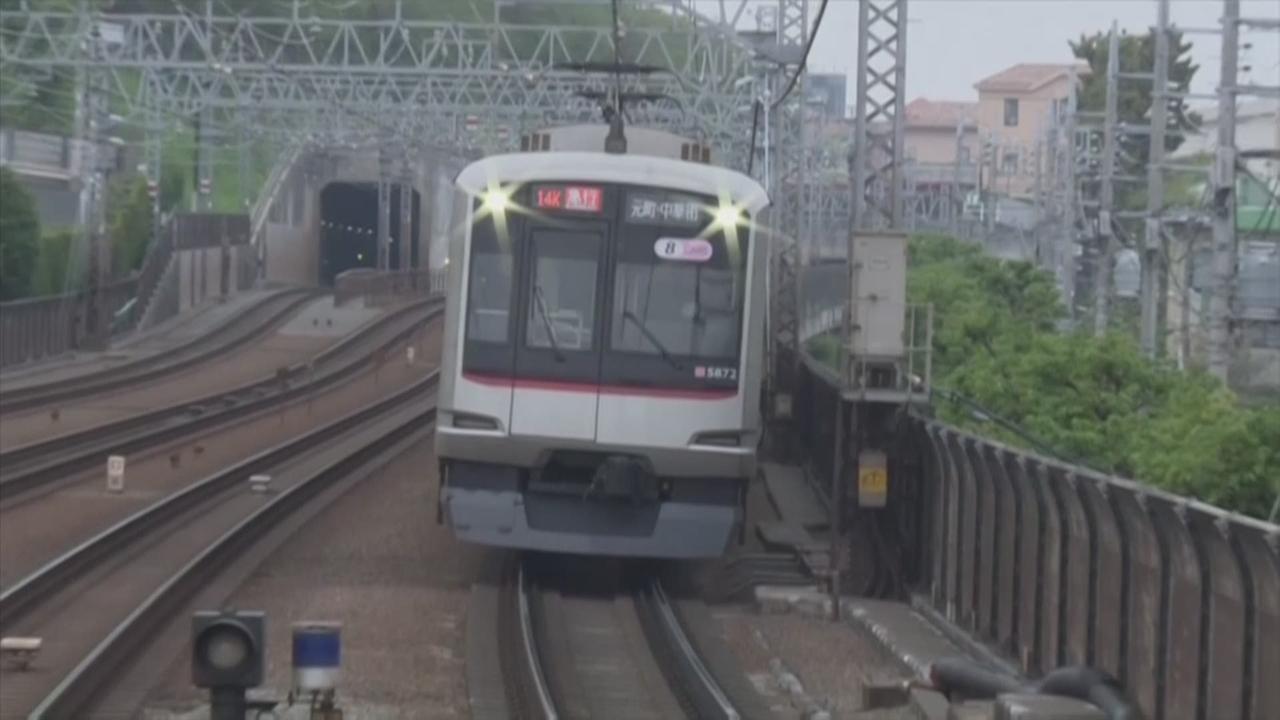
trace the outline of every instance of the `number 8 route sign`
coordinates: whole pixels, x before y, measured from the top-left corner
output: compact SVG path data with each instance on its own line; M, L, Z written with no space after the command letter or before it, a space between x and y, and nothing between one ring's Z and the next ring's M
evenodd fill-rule
M710 242L698 238L691 239L661 238L655 242L654 249L655 253L660 259L689 262L705 262L711 259L714 249Z

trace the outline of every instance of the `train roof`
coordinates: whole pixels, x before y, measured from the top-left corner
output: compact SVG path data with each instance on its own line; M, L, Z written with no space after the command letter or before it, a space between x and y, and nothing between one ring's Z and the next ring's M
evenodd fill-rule
M662 187L694 193L722 193L754 215L769 204L766 192L757 182L741 173L721 167L665 158L639 155L612 155L595 152L536 152L493 155L471 163L457 177L456 184L467 193L478 194L495 184L547 181L612 182Z

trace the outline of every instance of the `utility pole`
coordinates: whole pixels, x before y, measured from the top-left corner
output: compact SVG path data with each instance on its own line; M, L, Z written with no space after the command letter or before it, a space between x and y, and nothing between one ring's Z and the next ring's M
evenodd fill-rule
M1232 357L1231 338L1232 307L1237 260L1235 177L1236 150L1235 143L1236 104L1240 1L1224 0L1221 69L1218 91L1218 132L1212 176L1213 196L1213 278L1209 306L1209 328L1208 371L1222 381L1227 382Z
M1117 22L1113 21L1109 36L1106 87L1100 207L1098 221L1102 249L1095 272L1095 336L1101 337L1106 333L1109 322L1109 308L1112 290L1113 269L1116 246L1112 223L1114 196L1114 180L1116 148L1119 64L1119 39Z
M1059 268L1063 280L1069 313L1073 323L1076 319L1075 301L1076 295L1076 257L1074 252L1076 220L1081 207L1079 203L1076 172L1077 155L1076 138L1076 123L1078 107L1078 79L1076 69L1070 71L1070 86L1064 123L1064 157L1063 177L1065 206L1061 224L1062 234L1059 250L1060 263Z
M207 108L198 111L197 122L197 171L198 179L197 210L203 212L211 212L213 207L212 188L212 148L211 137L212 133L210 112Z
M238 185L238 193L241 199L241 205L244 211L249 212L253 202L252 195L254 191L250 186L250 161L252 154L251 140L248 133L245 119L248 113L242 106L238 114L237 123L239 148L237 153Z
M994 233L996 216L999 205L999 169L1001 158L1001 145L993 140L991 146L991 168L989 176L988 191L984 207L986 208L985 219L988 241Z
M964 198L961 191L962 185L963 160L964 154L964 137L966 126L966 121L963 117L957 122L955 144L950 210L952 214L950 220L952 236L959 237L964 205Z
M105 126L108 120L102 76L95 68L101 56L101 37L99 28L88 13L87 5L82 5L84 22L94 23L89 34L89 61L81 99L84 123L80 151L88 156L81 155L81 217L89 237L89 291L86 295L86 304L84 318L85 346L96 350L105 347L109 334L109 315L105 295L105 287L109 281L111 270L111 254L105 219L105 183L108 157L103 148Z
M402 161L400 190L399 247L399 270L406 271L411 270L412 254L412 249L417 240L413 233L413 177L407 155Z
M147 114L147 133L144 147L146 158L148 188L152 203L152 244L157 244L160 240L161 226L160 209L160 191L163 168L163 149L164 127L158 99L153 99L153 103Z
M1032 233L1033 245L1035 249L1035 264L1043 266L1045 262L1041 246L1045 212L1044 189L1044 173L1042 165L1044 158L1043 149L1047 139L1047 135L1037 140L1033 156L1035 167L1033 198L1034 210L1034 221Z
M1164 202L1163 164L1164 160L1168 79L1168 46L1169 0L1158 0L1158 14L1155 35L1152 98L1150 114L1149 156L1147 170L1147 213L1143 249L1141 258L1140 340L1143 353L1153 360L1157 355L1159 304L1165 300L1160 293L1163 264L1161 220Z
M766 117L766 144L777 143L771 154L766 156L768 187L777 199L776 212L771 211L772 223L783 230L772 238L770 305L768 320L770 324L772 369L768 415L781 438L793 427L792 402L797 363L801 352L800 327L801 281L800 252L803 192L807 141L803 115L805 84L801 64L810 30L808 23L808 0L778 0L775 7L761 6L758 17L761 30L773 33L780 72L771 74L770 101L766 109L773 119ZM796 78L789 95L784 95L791 76Z
M376 270L385 271L389 269L390 226L391 220L390 169L391 159L384 139L379 145L378 156L379 173L378 186L378 211L376 240L377 244L375 256Z
M865 329L862 325L866 304L859 282L867 258L859 255L863 232L899 232L903 229L905 171L903 167L907 25L907 0L865 0L859 3L855 131L849 158L851 220L847 237L848 303L843 314L841 360L841 388L864 388L856 368L863 359L857 355ZM884 420L865 403L846 401L842 392L836 403L829 521L832 613L837 620L840 616L839 588L843 560L847 486L846 477L859 478L865 452L880 452L872 435L872 425Z

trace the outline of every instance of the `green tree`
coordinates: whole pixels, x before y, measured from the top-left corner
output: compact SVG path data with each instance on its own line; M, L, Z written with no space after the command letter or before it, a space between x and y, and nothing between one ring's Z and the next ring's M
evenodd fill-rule
M1079 110L1101 112L1105 109L1106 87L1106 71L1109 53L1108 32L1098 32L1069 43L1073 56L1089 64L1089 73L1084 77L1078 99ZM1148 82L1121 79L1118 86L1117 111L1119 122L1140 125L1149 122L1149 112L1152 101L1152 85ZM1190 56L1192 42L1183 40L1181 33L1170 32L1168 74L1170 89L1176 93L1187 93L1199 66L1193 63ZM1119 42L1121 71L1150 73L1154 64L1155 50L1154 36L1150 33L1139 35L1122 35ZM1199 124L1199 118L1191 112L1184 97L1174 96L1169 99L1167 119L1166 151L1174 151L1183 143L1184 133L1192 132ZM1121 134L1119 138L1121 173L1144 175L1149 155L1149 140L1144 134ZM1118 192L1118 205L1126 207L1139 207L1145 202L1144 190L1121 188Z
M33 272L39 247L40 227L34 199L14 173L7 168L0 167L0 301L26 297L31 292Z
M1280 492L1280 413L1280 406L1242 408L1235 395L1203 375L1181 376L1171 384L1162 406L1151 413L1131 437L1133 475L1156 485L1224 507L1264 517Z
M77 242L76 230L67 227L46 232L42 238L33 277L33 295L50 295L66 293L79 289L83 284L75 266L73 250Z
M1244 408L1239 398L1205 373L1187 373L1144 358L1132 337L1116 332L1099 339L1085 333L1058 332L1055 324L1063 315L1052 276L1024 263L1006 262L983 255L979 246L939 236L918 236L911 239L908 290L912 302L932 302L935 307L935 386L949 389L969 402L945 403L938 409L943 419L1017 446L1042 445L1066 459L1245 513L1264 517L1280 492L1280 405ZM835 339L810 343L811 351L834 355ZM1008 431L993 415L1021 429L1021 433Z
M1051 330L1064 313L1053 278L1025 262L1004 262L984 254L980 246L944 236L925 236L912 237L909 247L908 297L912 303L931 303L935 309L934 355L937 374L941 376L969 362L977 355L993 356L997 338L1028 338L1031 333Z

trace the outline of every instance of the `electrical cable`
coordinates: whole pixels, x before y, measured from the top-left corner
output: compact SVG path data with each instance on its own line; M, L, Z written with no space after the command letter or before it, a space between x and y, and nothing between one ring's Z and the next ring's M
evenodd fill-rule
M790 79L784 91L778 99L770 105L770 109L776 109L785 101L793 89L802 73L805 71L808 57L821 24L828 4L828 0L823 0L816 16L814 25L809 34L801 60L795 72Z
M1039 438L1016 422L1003 417L972 399L956 391L934 385L933 390L943 398L972 411L976 411L983 416L979 421L989 421L1013 433L1029 444L1038 452L1062 462L1097 470L1092 464L1058 451L1047 442Z

